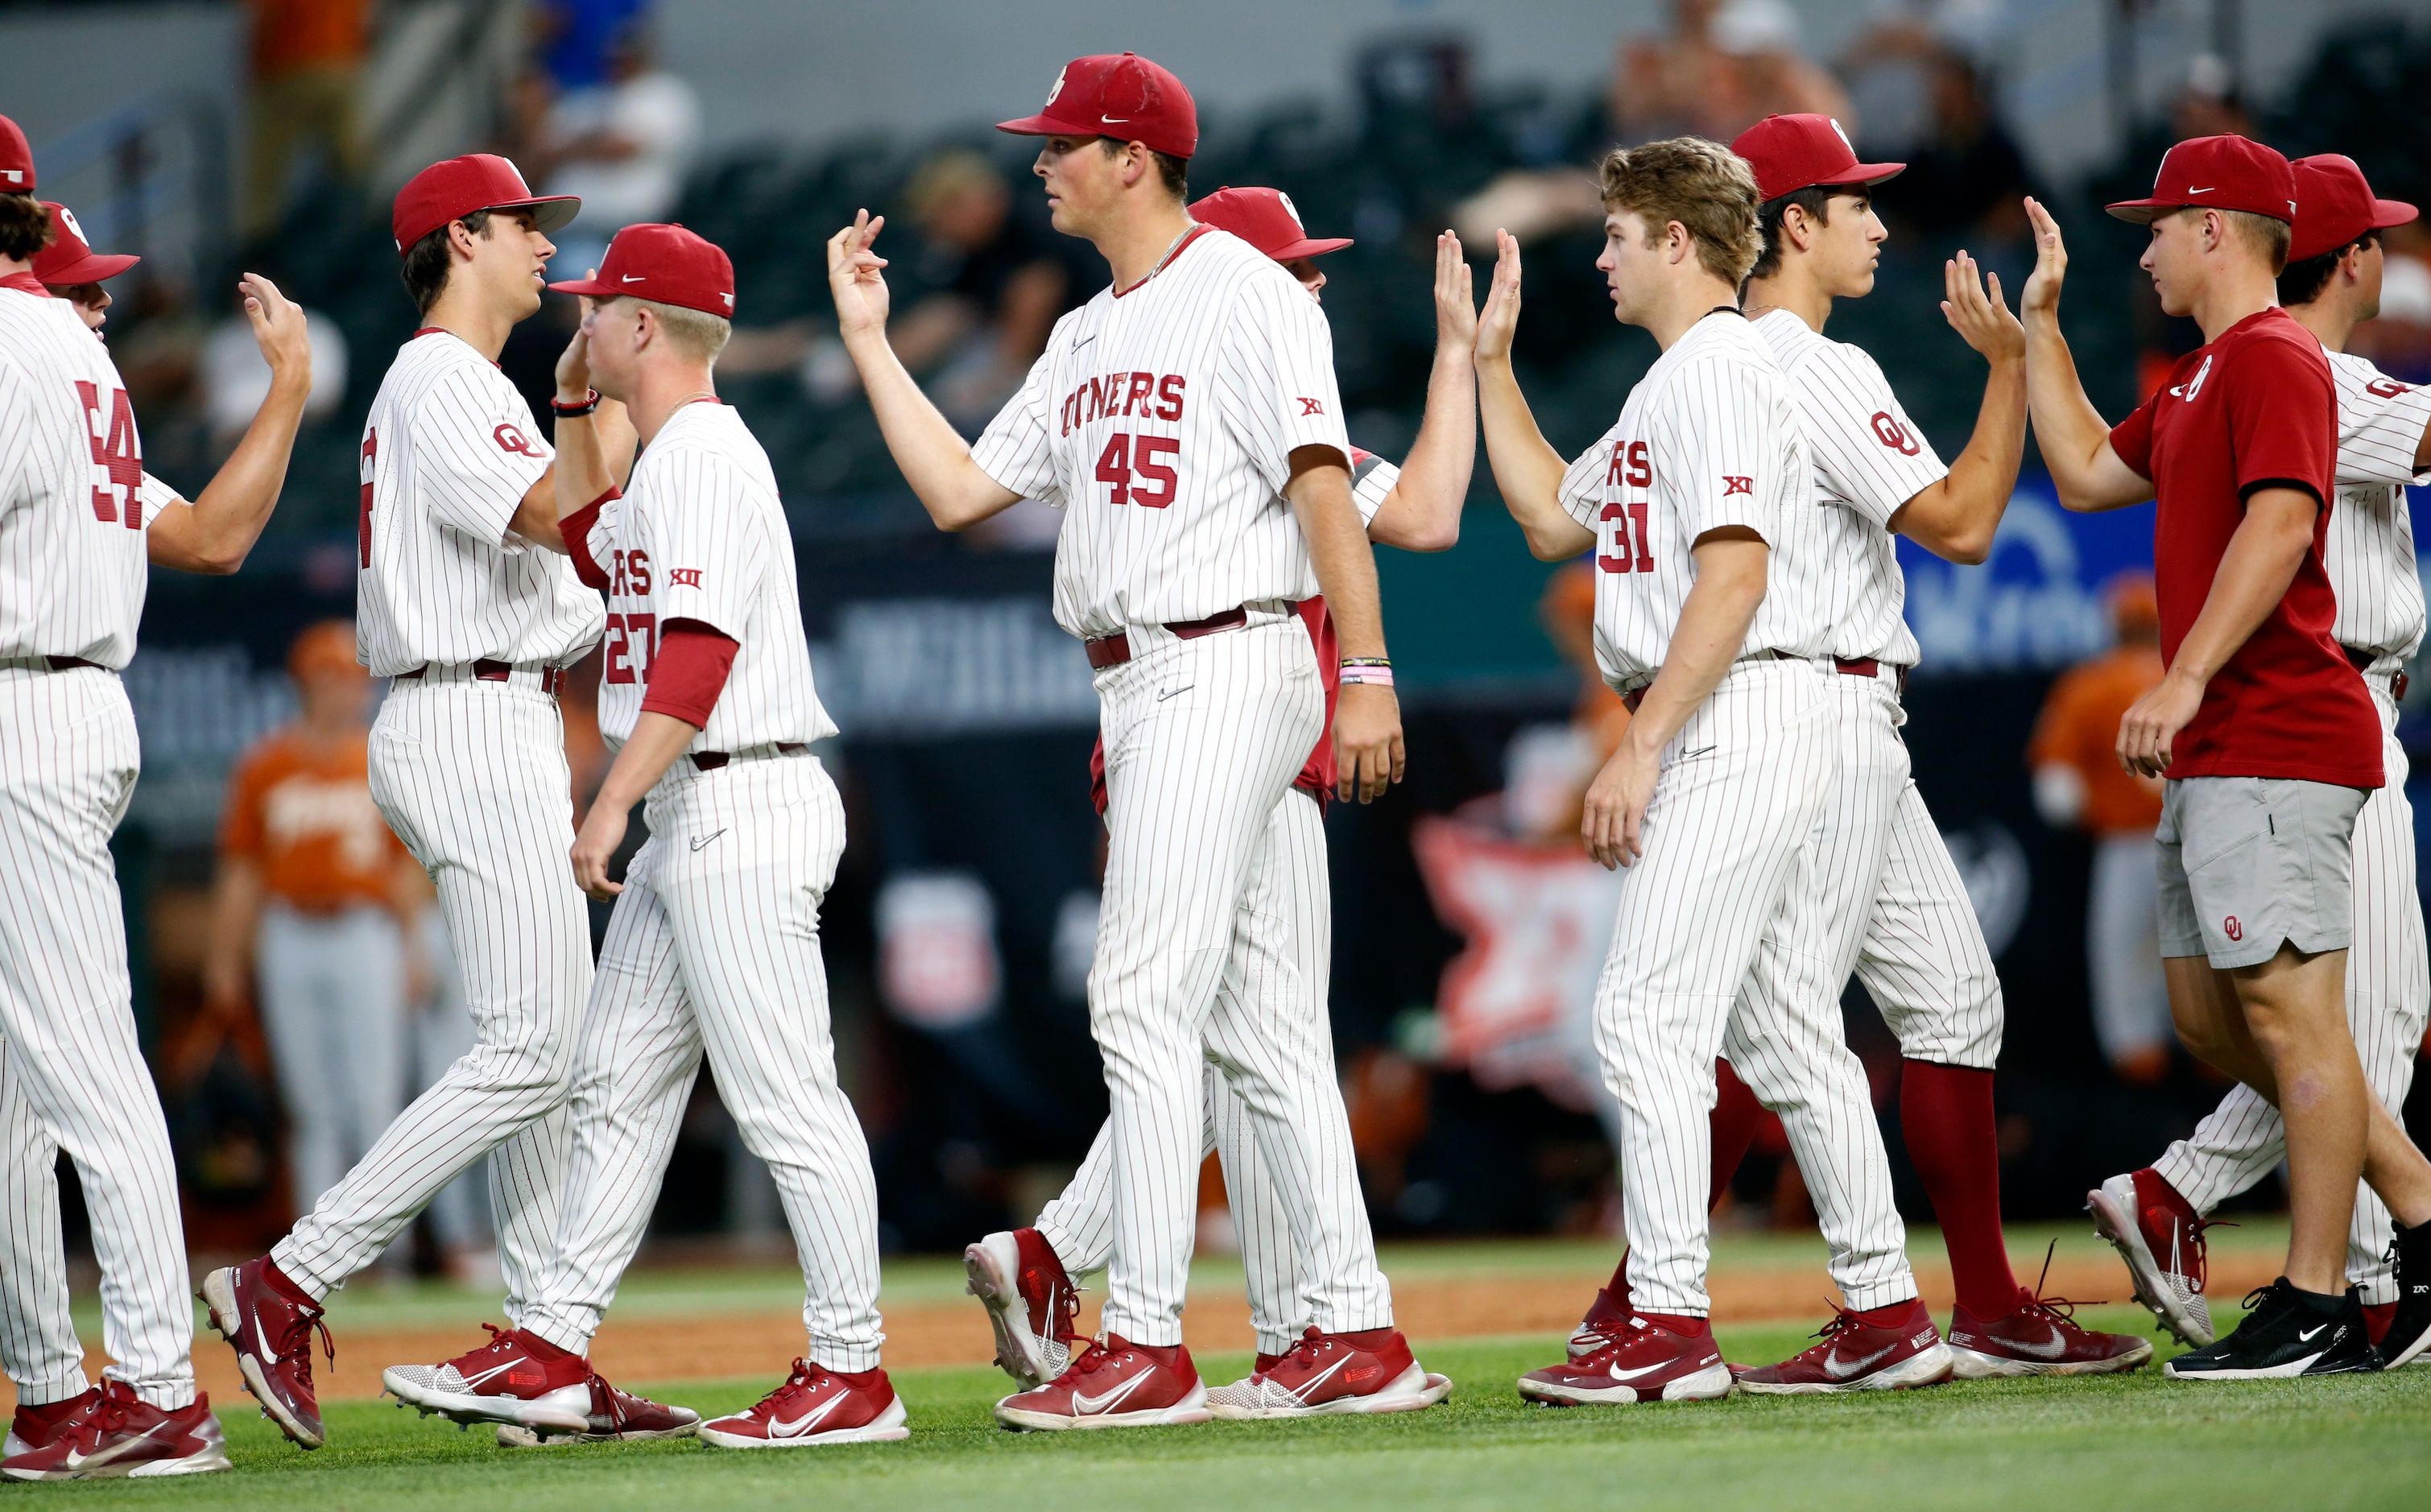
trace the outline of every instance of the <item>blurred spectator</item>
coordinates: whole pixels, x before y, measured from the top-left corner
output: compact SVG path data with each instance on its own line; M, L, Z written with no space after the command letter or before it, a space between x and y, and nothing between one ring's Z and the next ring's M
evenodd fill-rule
M268 395L272 376L245 316L237 311L215 325L202 346L195 372L215 447L226 452L241 437ZM327 419L344 400L348 378L348 346L342 328L325 313L309 309L304 312L312 359L311 389L304 410L307 422Z
M645 23L637 15L628 19L608 48L605 77L597 85L561 93L550 107L525 166L547 193L578 195L583 213L562 240L560 261L565 268L594 268L614 231L629 224L664 221L675 209L699 144L701 116L698 96L688 80L657 67Z
M2356 328L2347 350L2369 359L2393 377L2419 384L2431 379L2431 230L2420 222L2383 232L2384 272L2379 317Z
M2172 143L2200 137L2224 134L2255 135L2254 124L2237 90L2233 71L2225 60L2212 53L2198 53L2189 59L2186 77L2171 103L2170 119Z
M296 721L259 740L235 765L224 813L210 940L204 968L205 1011L226 1018L241 1016L254 985L288 1117L293 1196L305 1208L338 1181L399 1113L406 1089L406 1003L422 992L428 973L405 946L416 928L428 882L383 821L368 788L366 716L373 684L357 661L352 622L326 621L307 629L292 646L289 661L301 709Z
M548 80L560 92L591 90L610 80L616 48L631 28L646 20L651 0L539 0L532 16L540 59Z
M2000 120L1987 82L1951 34L1975 18L1971 8L1943 6L1931 18L1894 17L1868 30L1850 48L1844 64L1867 124L1862 139L1867 156L1908 163L1898 192L1876 202L1886 221L1937 239L1955 233L1976 247L1987 243L2022 244L2028 230L2020 200L2034 190L2022 154Z
M904 192L904 203L921 235L913 274L932 292L895 317L890 337L898 354L950 419L968 434L976 434L1020 384L1066 303L1074 279L1052 242L1013 213L1012 192L1003 176L983 155L965 149L952 149L932 156L917 168Z
M252 72L248 121L248 169L243 229L250 239L270 232L285 206L296 160L322 157L325 166L349 181L360 176L364 166L355 108L369 41L368 0L248 0L252 16Z
M435 907L435 893L417 868L409 881L409 893L421 902L405 948L421 965L421 977L406 1006L409 1024L406 1046L409 1088L433 1085L454 1062L474 1050L478 1038L465 999L463 982ZM494 1292L502 1283L487 1187L489 1166L486 1159L461 1173L431 1201L425 1213L439 1252L443 1274L464 1285Z
M2154 834L2161 811L2161 782L2125 773L2114 753L2119 728L2125 710L2161 680L2165 668L2158 646L2157 604L2151 577L2137 573L2116 580L2109 595L2118 642L2113 649L2063 674L2052 687L2030 745L2036 807L2047 824L2087 830L2096 846L2087 904L2087 949L2096 1039L2117 1073L2127 1082L2149 1084L2166 1077L2173 1033L2158 949L2156 872Z
M1831 75L1801 55L1798 15L1781 0L1674 0L1672 33L1659 38L1635 39L1622 45L1606 107L1625 143L1688 133L1726 142L1769 114L1808 112L1831 115L1854 130L1853 109L1848 94Z

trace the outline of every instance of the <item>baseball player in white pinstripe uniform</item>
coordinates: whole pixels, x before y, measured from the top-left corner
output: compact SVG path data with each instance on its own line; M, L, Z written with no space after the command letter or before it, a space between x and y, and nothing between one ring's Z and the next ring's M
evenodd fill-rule
M1058 79L1044 111L1002 128L1047 139L1036 164L1058 228L1091 239L1111 262L1114 285L1060 322L1025 386L973 448L962 443L885 345L883 261L867 248L880 225L862 216L829 244L840 327L899 466L941 527L959 529L1030 496L1071 510L1058 541L1057 621L1085 642L1104 710L1110 843L1106 900L1088 995L1113 1103L1115 1217L1103 1340L1048 1385L998 1404L1006 1425L1048 1430L1204 1421L1210 1409L1181 1334L1201 1144L1203 1060L1222 1062L1256 1120L1261 1157L1281 1185L1314 1298L1313 1324L1356 1352L1392 1337L1389 1291L1372 1268L1341 1096L1327 1067L1295 1060L1218 992L1237 914L1263 873L1272 817L1324 724L1323 689L1296 603L1323 592L1345 660L1335 729L1343 788L1368 799L1398 777L1400 739L1368 552L1354 508L1325 320L1289 276L1239 239L1190 221L1183 167L1197 142L1195 109L1178 78L1131 54L1075 59ZM1363 1387L1400 1389L1403 1376L1362 1365Z
M1868 294L1884 232L1869 193L1904 165L1860 162L1836 122L1812 114L1769 117L1733 143L1758 178L1765 245L1745 290L1747 315L1792 384L1808 446L1834 624L1830 644L1841 759L1813 847L1812 873L1825 920L1823 948L1762 949L1749 994L1807 996L1796 1022L1828 1022L1853 969L1903 1044L1903 1112L1911 1156L1937 1207L1959 1290L1949 1347L1961 1377L2132 1370L2152 1353L2144 1340L2085 1330L2017 1284L2003 1242L1991 1079L2003 1019L1998 977L1964 885L1911 777L1899 695L1920 649L1903 616L1904 584L1893 541L1901 533L1958 562L1983 562L2016 479L2026 423L2023 329L1962 253L1946 266L1947 318L1992 364L1977 432L1954 467L1945 467L1904 412L1871 356L1820 333L1835 299ZM1875 1351L1863 1320L1844 1316L1800 1358L1741 1376L1751 1390L1803 1382L1820 1389L1858 1389L1866 1380L1830 1368ZM1716 1105L1714 1172L1723 1182L1754 1133L1754 1107L1743 1097ZM1629 1310L1625 1261L1569 1344L1574 1356L1608 1341Z
M2409 764L2395 732L2405 671L2424 637L2425 612L2405 486L2431 472L2431 391L2395 381L2343 348L2354 327L2379 313L2382 260L2379 232L2416 219L2414 206L2374 197L2358 168L2346 157L2327 155L2296 160L2299 208L2287 268L2278 281L2281 304L2323 343L2336 388L2339 417L2338 496L2330 514L2323 559L2338 602L2333 634L2360 671L2382 717L2387 782L2366 799L2354 828L2354 931L2346 979L2348 1017L2367 1082L2387 1109L2404 1108L2431 1006L2431 972L2417 886L2414 818L2406 792ZM2154 1166L2111 1178L2087 1197L2098 1226L2127 1260L2138 1296L2174 1335L2200 1348L2216 1334L2204 1292L2203 1215L2261 1180L2285 1159L2285 1127L2278 1110L2240 1083L2187 1139L2174 1142ZM2361 1291L2368 1328L2376 1345L2386 1339L2401 1302L2389 1207L2366 1185L2358 1186L2350 1235L2346 1275Z
M165 1118L136 1038L121 900L109 842L130 799L141 764L136 729L118 674L133 654L151 564L225 575L242 564L277 502L311 378L302 312L258 276L243 279L245 310L273 373L271 393L231 459L193 504L144 472L132 407L109 355L75 304L53 297L32 270L53 229L53 211L34 198L35 168L21 130L0 116L0 1201L1 1358L20 1396L0 1473L21 1481L193 1473L228 1468L218 1422L193 1383L184 1242ZM76 1164L102 1270L106 1367L102 1388L89 1391L69 1311L54 1168L60 1149Z
M1707 1196L1717 1056L1724 1055L1781 1117L1811 1183L1841 1290L1876 1345L1786 1389L1924 1384L1948 1377L1951 1358L1919 1303L1862 1069L1842 1043L1836 1003L1816 1015L1813 993L1750 993L1765 941L1808 941L1827 933L1808 850L1838 764L1838 702L1827 662L1834 606L1808 455L1789 383L1736 306L1737 287L1758 254L1757 185L1746 163L1718 144L1685 137L1611 153L1604 161L1605 271L1618 320L1647 328L1663 350L1603 439L1568 465L1538 432L1508 363L1519 296L1518 248L1506 234L1478 339L1480 394L1488 455L1505 500L1540 560L1562 560L1592 548L1599 570L1595 640L1601 671L1635 713L1626 736L1585 795L1582 832L1594 860L1628 868L1596 1006L1596 1046L1619 1111L1633 1310L1600 1349L1521 1379L1523 1396L1558 1403L1711 1399L1735 1388L1706 1323Z
M699 1436L725 1448L797 1447L906 1437L905 1412L879 1363L877 1197L863 1135L837 1081L817 919L845 843L842 799L809 746L836 731L814 692L787 524L767 458L733 410L717 401L710 369L730 332L734 275L724 252L679 226L637 225L619 231L594 278L552 286L586 297L584 327L560 367L562 462L568 496L593 496L562 528L586 583L609 591L611 628L599 705L601 734L619 753L571 851L576 877L593 897L616 899L575 1075L573 1149L554 1254L523 1325L448 1363L389 1369L383 1384L405 1403L455 1416L598 1439ZM770 1166L794 1229L806 1282L809 1348L784 1383L749 1411L712 1422L608 1388L584 1357L646 1224L704 1050L748 1147ZM645 448L622 496L611 486L612 451L581 418L594 375ZM634 800L645 799L650 833L620 886L606 876Z
M1218 1416L1278 1418L1366 1411L1433 1395L1443 1377L1416 1393L1360 1393L1343 1378L1356 1369L1314 1328L1281 1191L1266 1171L1248 1113L1219 1067L1210 1064L1205 1080L1206 1148L1220 1153L1227 1197L1236 1221L1258 1352L1252 1378L1210 1392L1210 1405ZM1074 1275L1102 1268L1112 1248L1113 1167L1112 1128L1106 1127L1064 1191L1039 1213L1035 1227L991 1235L965 1252L970 1289L988 1309L999 1365L1026 1387L1061 1375L1076 1341ZM1353 448L1353 497L1371 540L1421 551L1447 549L1455 543L1475 448L1473 345L1476 311L1468 270L1455 235L1438 237L1435 286L1438 341L1424 419L1403 467ZM1333 911L1321 807L1336 782L1330 720L1293 787L1314 802L1285 801L1274 811L1270 866L1241 913L1221 992L1233 996L1289 982L1279 964L1287 961L1310 988L1306 995L1283 993L1275 1016L1301 1003L1311 1009L1304 1054L1332 1066L1328 1006ZM1235 234L1290 270L1316 297L1326 281L1315 259L1351 244L1349 238L1310 238L1289 199L1273 189L1224 189L1191 205L1192 218ZM1330 618L1319 598L1302 603L1323 674L1336 656ZM1104 811L1103 742L1093 757L1095 798Z
M325 1437L311 1382L310 1348L326 1296L369 1264L458 1173L488 1155L511 1323L520 1324L553 1237L567 1140L564 1105L592 966L587 913L562 857L571 820L571 782L555 694L564 669L600 639L603 611L576 577L560 535L552 455L523 400L494 361L512 326L537 311L552 231L574 216L574 199L535 197L507 160L477 154L432 165L399 191L392 222L406 280L426 324L400 351L372 405L361 446L358 621L360 655L374 675L394 680L370 736L371 790L391 828L431 876L477 1031L477 1045L399 1116L359 1164L265 1256L210 1273L200 1290L251 1391L290 1439L310 1450Z

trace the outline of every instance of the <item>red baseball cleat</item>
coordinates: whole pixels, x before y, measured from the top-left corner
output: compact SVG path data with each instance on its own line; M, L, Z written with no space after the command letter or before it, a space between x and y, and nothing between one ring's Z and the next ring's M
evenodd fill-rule
M1632 1316L1631 1294L1626 1281L1616 1278L1616 1284L1599 1289L1592 1304L1567 1342L1569 1359L1578 1360L1601 1349L1616 1339Z
M65 1423L100 1399L100 1389L89 1386L83 1393L49 1404L30 1405L21 1403L16 1406L0 1457L13 1457L48 1445Z
M1920 1299L1893 1324L1868 1323L1856 1313L1842 1309L1817 1335L1819 1342L1788 1360L1746 1371L1737 1377L1741 1388L1757 1394L1819 1394L1914 1388L1951 1380L1955 1362Z
M1006 1428L1043 1431L1196 1424L1211 1420L1206 1392L1185 1347L1139 1347L1109 1333L1099 1345L1086 1349L1067 1369L1045 1386L1004 1398L996 1404L995 1416Z
M302 1293L265 1256L209 1272L196 1295L206 1303L211 1327L236 1350L240 1375L263 1410L290 1439L307 1450L320 1448L326 1437L312 1384L310 1349L316 1331L327 1356L333 1362L334 1349L322 1319L323 1308Z
M1693 1332L1677 1330L1669 1323L1633 1313L1616 1326L1614 1339L1581 1358L1529 1373L1518 1380L1518 1394L1529 1400L1553 1405L1611 1404L1712 1400L1727 1397L1735 1386L1705 1320L1698 1319Z
M1059 1377L1072 1362L1077 1334L1078 1291L1050 1243L1033 1228L993 1234L965 1249L966 1290L984 1303L997 1342L997 1364L1024 1387L1035 1389Z
M491 1336L489 1344L438 1365L409 1365L387 1368L382 1373L383 1388L404 1404L458 1420L514 1423L540 1430L570 1434L588 1431L594 1407L591 1381L595 1378L587 1360L524 1330L505 1330L484 1323Z
M54 1427L50 1442L0 1461L0 1474L21 1482L186 1475L229 1470L223 1434L204 1394L183 1409L165 1410L142 1402L126 1384L112 1380L90 1399L79 1398L80 1410Z
M1401 1333L1391 1328L1328 1335L1311 1326L1293 1349L1242 1381L1207 1392L1207 1405L1215 1417L1232 1420L1262 1420L1408 1411L1433 1406L1450 1394L1450 1378L1428 1372L1416 1361Z
M709 1443L729 1449L764 1449L899 1440L908 1436L907 1411L882 1369L850 1373L833 1371L797 1357L788 1379L746 1412L700 1424L697 1436Z
M701 1421L698 1414L691 1409L664 1404L617 1389L595 1373L588 1380L590 1399L587 1427L572 1433L537 1429L516 1422L501 1422L496 1430L499 1445L510 1448L557 1446L571 1444L678 1438L694 1436Z
M2166 1180L2148 1168L2110 1178L2086 1198L2099 1233L2116 1248L2128 1266L2136 1297L2174 1335L2194 1349L2213 1344L2216 1334L2205 1292L2207 1257L2204 1232L2213 1224L2202 1219Z
M2040 1295L2055 1249L2054 1239L2033 1294L2020 1294L2019 1306L2005 1316L1986 1321L1960 1305L1954 1309L1947 1342L1954 1360L1954 1378L1965 1380L2027 1376L2126 1373L2148 1363L2154 1352L2148 1340L2086 1329L2072 1321L2073 1302Z

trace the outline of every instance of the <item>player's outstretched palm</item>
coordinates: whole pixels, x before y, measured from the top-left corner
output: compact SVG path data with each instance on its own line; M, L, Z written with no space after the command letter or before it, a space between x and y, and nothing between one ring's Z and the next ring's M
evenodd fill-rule
M276 376L295 373L310 381L311 352L304 311L285 296L268 277L248 272L240 278L243 308L260 351Z
M1457 234L1448 228L1437 238L1434 290L1439 348L1473 350L1478 331L1478 315L1474 298L1472 275Z
M2037 250L2037 263L2021 295L2020 312L2029 318L2038 315L2055 315L2069 259L2059 225L2041 203L2029 195L2023 202L2032 226Z
M856 335L883 334L889 312L889 293L881 272L888 262L871 248L885 221L883 216L873 217L864 210L858 211L853 224L837 232L827 244L830 281L838 314L840 335L847 340Z
M1993 362L2024 358L2026 342L2023 327L2006 307L1998 275L1983 271L1963 248L1945 264L1945 298L1940 307L1953 328L1978 353Z
M1497 231L1498 258L1484 310L1478 319L1474 351L1479 361L1498 361L1509 358L1521 305L1521 266L1518 242L1506 231Z

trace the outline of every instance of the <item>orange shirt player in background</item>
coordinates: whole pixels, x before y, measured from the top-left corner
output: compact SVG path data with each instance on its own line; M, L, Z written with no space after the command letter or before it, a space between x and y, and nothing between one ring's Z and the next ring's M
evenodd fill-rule
M2112 649L2068 671L2052 685L2029 751L2037 812L2054 828L2081 827L2091 834L2095 848L2087 902L2087 952L2093 1021L2098 1042L2118 1075L2132 1084L2150 1084L2167 1076L2174 1035L2158 949L2154 834L2163 805L2160 781L2126 773L2114 754L2118 729L2126 711L2163 680L2157 603L2152 577L2138 572L2114 580L2108 596L2118 642Z
M394 1117L405 1100L407 1007L421 992L421 955L406 949L428 884L375 808L368 785L366 717L372 680L357 662L353 623L327 620L306 629L292 646L288 662L301 705L296 721L261 738L233 771L221 831L211 943L205 966L206 1010L221 1014L241 1012L254 983L289 1119L293 1197L301 1207L336 1183ZM246 982L247 954L253 957L255 983Z

